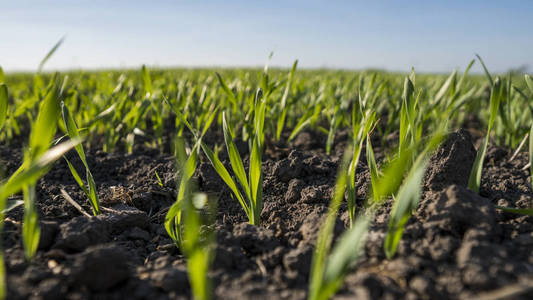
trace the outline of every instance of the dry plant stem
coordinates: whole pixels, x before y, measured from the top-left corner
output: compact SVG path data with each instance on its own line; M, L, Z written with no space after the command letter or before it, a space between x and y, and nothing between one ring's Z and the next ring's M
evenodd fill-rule
M513 161L519 153L522 148L525 144L529 136L529 133L527 133L524 137L523 139L513 154L509 160L509 161Z
M64 199L75 208L83 215L87 217L88 217L92 216L86 212L78 203L73 200L67 192L63 189L60 190L60 191Z

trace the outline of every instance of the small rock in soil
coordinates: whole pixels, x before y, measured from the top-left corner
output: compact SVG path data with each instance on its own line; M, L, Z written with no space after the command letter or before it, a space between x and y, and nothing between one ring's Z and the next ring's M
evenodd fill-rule
M125 232L125 234L127 238L134 240L140 240L149 241L150 239L150 234L146 231L137 227L135 227ZM172 246L176 247L173 245L172 245Z
M247 223L240 223L233 228L233 234L244 251L252 255L256 255L262 253L272 250L277 247L279 243L278 239L276 239L272 230L267 229L257 226L251 225Z
M137 227L145 229L149 227L149 220L147 215L145 212L133 207L122 204L119 204L112 207L114 211L111 213L107 213L97 216L102 220L110 224L112 231L117 232L121 232L125 230L133 227Z
M50 274L50 272L42 267L35 265L30 265L25 271L23 277L26 280L33 284L37 283L51 275Z
M304 160L304 173L309 176L316 175L327 175L335 172L336 168L335 164L328 160L323 159L317 155L312 155Z
M44 280L40 282L38 286L34 291L32 296L30 299L34 299L51 300L64 299L64 294L66 293L67 289L60 279L54 278L50 278Z
M40 222L40 233L39 250L46 250L50 248L53 244L59 230L59 226L57 222L53 221L46 221L44 220Z
M467 186L470 174L476 155L476 151L472 143L472 139L468 131L462 129L454 133L451 133L443 144L436 151L431 158L426 174L426 183L432 190L441 190L453 184L465 187Z
M56 243L54 247L64 249L69 251L78 252L83 250L92 245L103 243L109 241L109 224L96 217L89 217L81 216L73 219L66 223L60 225L60 232L59 234Z
M308 186L302 189L301 194L301 198L303 203L311 204L314 203L324 203L330 200L332 195L332 188L328 185L321 185L319 186Z
M429 217L424 225L425 228L436 227L444 231L456 234L460 238L469 228L475 228L489 232L493 232L496 228L496 213L494 207L488 199L484 198L469 190L461 186L454 185L449 187L444 191L435 195L438 199L426 199L426 201L434 201L427 206L427 213Z
M307 278L310 269L313 252L313 248L309 246L302 246L304 247L299 247L288 252L283 258L283 265L287 271L291 272L296 272L300 276Z
M282 182L287 182L292 179L299 177L301 172L302 166L299 156L293 155L295 157L291 157L292 151L288 158L283 159L275 163L272 171L272 175Z
M411 279L409 283L409 287L418 294L418 297L422 297L424 299L443 299L442 295L439 295L435 289L434 284L431 280L425 277L421 276L416 276Z
M104 291L128 279L131 271L128 265L128 254L121 246L112 245L102 245L91 247L76 256L73 267L73 273L78 285L85 285L95 291Z
M167 292L175 291L176 292L184 292L189 289L189 285L187 273L184 268L171 266L167 266L167 267L153 271L150 275L150 279L154 285L161 288Z
M303 222L302 226L300 228L300 232L303 238L302 242L305 243L314 245L316 242L320 228L323 226L323 219L326 215L327 207L318 207L307 215ZM336 218L335 221L334 232L336 236L343 231L344 227L343 223L340 218Z
M285 201L289 203L293 203L298 201L299 200L301 191L305 184L303 180L297 179L291 179L289 183L289 185L285 194Z

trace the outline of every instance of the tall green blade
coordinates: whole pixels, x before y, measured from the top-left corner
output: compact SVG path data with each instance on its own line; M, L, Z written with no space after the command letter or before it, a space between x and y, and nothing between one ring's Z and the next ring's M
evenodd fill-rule
M373 192L372 193L374 201L378 201L381 199L379 193L378 188L379 176L380 178L379 173L376 162L372 145L371 146L371 141L370 136L367 136L366 141L366 148L367 164L369 168L370 172L372 190Z
M225 113L224 112L222 116L223 122L223 130L225 142L228 153L230 160L231 165L234 173L249 199L251 199L250 190L248 183L248 178L247 180L246 173L242 161L242 159L233 140L227 121Z
M88 198L92 208L93 214L96 215L100 213L100 207L99 198L96 189L96 185L88 164L87 162L85 153L82 144L78 144L75 148L86 170L86 177L88 188L86 188L82 181L80 185L81 180L78 173L68 160L65 158L72 174ZM61 102L62 114L64 123L68 136L72 139L79 139L80 137L78 128L76 124L64 102Z
M80 137L77 125L76 124L64 102L61 102L62 115L65 127L67 131L68 136L72 139L75 139ZM84 165L87 165L85 153L82 145L78 144L75 148L78 154Z
M487 77L491 86L495 85L491 75L486 66L484 62L481 57L477 54L476 55L476 56L480 62Z
M298 60L296 60L293 64L290 72L288 78L284 93L281 100L280 111L281 109L281 115L279 116L277 121L276 140L279 140L281 136L284 126L288 108L287 107L287 101L290 90L291 89L295 71L296 71Z
M530 183L533 189L533 124L532 124L530 129L529 138L529 154L530 172Z
M342 234L342 235L330 254L324 274L324 284L322 291L317 299L330 299L340 287L344 281L345 276L349 270L357 260L363 254L366 237L371 220L371 217L366 215L361 215L356 221L352 228Z
M248 216L250 215L250 208L241 194L235 182L231 177L229 173L217 156L209 147L202 142L201 146L204 152L218 174L221 178L231 190L245 211Z
M468 188L478 193L480 188L483 165L484 160L486 153L488 144L490 137L490 133L492 129L497 116L501 97L502 93L502 87L501 82L499 78L497 78L493 85L491 90L490 103L490 115L488 127L486 136L482 146L478 149L476 157L469 179Z
M525 80L529 90L531 91L529 92L533 94L533 79L530 75L526 74L525 76Z
M58 159L80 142L79 140L72 140L56 146L46 152L38 159L25 168L14 174L10 178L5 184L0 185L0 232L2 231L4 218L4 214L6 205L6 201L9 196L18 192L25 187L33 184L48 171L52 163ZM5 268L1 247L2 243L0 239L0 299L4 298L6 289ZM32 239L28 241L29 247L26 249L35 249L35 244L38 239Z
M35 158L48 149L56 132L58 119L60 114L59 91L58 85L54 84L49 92L41 103L39 113L32 129L30 136L29 146L33 157Z
M402 236L404 227L410 216L412 210L416 209L419 201L422 190L422 183L425 171L426 164L425 162L412 168L404 183L400 188L394 204L389 222L388 232L387 233L384 246L387 258L391 258L395 255L398 244Z
M0 131L3 127L7 116L8 98L8 90L6 85L2 83L0 83Z
M37 211L35 206L36 198L35 184L31 184L23 187L24 201L24 216L22 236L25 251L25 255L28 260L32 259L36 252L38 247L40 235L40 230L38 222L38 216Z
M262 157L258 139L254 139L252 151L250 159L249 175L250 181L250 193L252 196L252 206L254 214L252 220L254 225L259 225L260 214L262 207L262 174L261 169L262 161Z
M85 185L82 180L81 177L75 168L71 163L66 157L64 157L65 161L66 161L70 171L73 176L75 180L83 191L85 195L89 198L89 192L85 186Z
M510 213L525 215L533 216L533 208L522 209L516 208L506 207L500 206L496 206L497 209Z
M319 233L317 240L315 249L312 260L309 284L309 292L308 299L313 300L324 299L324 289L327 285L325 278L325 273L327 266L327 260L330 252L335 221L339 207L343 199L347 181L347 170L350 159L351 151L347 151L343 159L340 169L338 173L333 197L330 203L328 213Z
M153 90L152 81L149 72L146 66L144 65L142 65L141 70L144 87L145 93L148 93L150 96L153 92Z
M237 100L234 93L233 92L226 84L218 72L217 71L216 75L219 83L223 90L227 96L229 100L233 105L237 105Z
M40 73L41 72L44 65L50 58L61 45L63 42L65 38L66 37L62 37L52 48L41 61L38 67L38 73Z

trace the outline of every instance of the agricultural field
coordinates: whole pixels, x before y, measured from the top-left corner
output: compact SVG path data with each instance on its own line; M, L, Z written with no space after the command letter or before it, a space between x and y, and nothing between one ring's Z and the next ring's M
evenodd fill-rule
M296 62L286 69L271 68L257 69L150 69L46 73L40 71L53 49L34 74L0 72L0 201L3 263L0 269L0 292L3 299L453 299L530 299L533 295L533 196L530 160L533 155L533 79L522 73L492 74L478 56L464 70L443 74L391 73L381 71L299 70ZM484 66L485 74L467 74L474 63Z

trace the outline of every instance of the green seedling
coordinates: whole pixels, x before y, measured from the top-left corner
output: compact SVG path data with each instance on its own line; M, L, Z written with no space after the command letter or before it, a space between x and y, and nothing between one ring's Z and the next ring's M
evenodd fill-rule
M530 173L530 184L533 189L533 124L531 125L529 136L529 155ZM533 86L532 89L533 91Z
M375 158L373 148L371 142L370 136L368 135L367 134L366 141L366 152L367 164L370 171L371 184L372 190L373 200L377 202L381 200L380 196L378 196L379 191L377 191L378 183L380 176L379 172Z
M351 159L351 151L348 151L343 160L337 176L334 195L331 201L327 215L319 234L312 260L310 278L308 299L315 300L329 299L333 296L344 281L347 272L353 264L362 254L366 234L371 218L368 216L363 215L353 224L352 228L343 234L335 246L332 250L333 230L339 207L343 199L348 179L348 170Z
M214 239L213 219L206 224L197 210L203 208L207 203L207 195L202 193L194 193L192 188L191 179L196 169L198 159L199 147L199 142L194 146L189 155L186 154L184 143L182 139L178 138L176 142L176 157L181 170L181 175L177 199L175 203L170 207L165 219L165 227L169 235L182 252L186 255L187 261L189 279L193 293L194 299L203 300L211 299L212 290L210 281L208 277L208 271L214 257L213 247ZM216 214L216 205L211 205L209 215L212 219Z
M175 202L169 209L165 218L165 227L167 232L178 248L182 249L183 245L183 236L182 213L184 202L192 196L190 189L190 181L196 169L198 160L199 144L195 145L188 156L186 153L183 140L179 138L176 141L176 155L178 166L181 171L179 182L178 194Z
M403 233L404 228L412 213L417 208L422 190L422 186L427 164L429 160L429 155L441 142L444 136L442 133L437 133L429 142L425 148L415 161L402 185L399 189L396 195L389 222L388 231L385 239L384 248L387 258L392 258L395 254ZM396 176L402 177L401 173Z
M260 100L260 93L258 92L256 98L254 120L254 134L252 142L248 176L245 171L243 161L235 145L233 138L225 112L222 117L224 137L227 150L233 172L240 186L244 192L243 196L236 183L218 157L208 146L202 143L202 149L221 178L231 190L243 208L251 225L260 225L260 215L262 208L262 183L263 177L261 167L264 136L263 130L266 102Z
M360 155L362 150L364 141L374 125L375 119L375 113L372 113L360 123L358 123L356 118L353 118L353 123L352 125L354 137L353 138L353 151L352 158L349 165L348 169L347 200L347 204L350 220L350 224L351 228L355 221L356 213L356 206L357 190L355 185L356 177L356 169L359 162Z
M410 78L405 78L403 95L402 96L402 102L400 116L399 146L400 153L408 144L408 135L410 134L412 143L413 142L416 135L414 132L416 129L415 123L416 103L413 98L414 98L414 85Z
M276 140L280 140L281 136L285 123L289 106L287 106L287 101L292 85L294 77L298 62L298 60L295 60L290 71L284 92L281 100L280 107L281 114L279 116L277 121Z
M88 199L92 209L93 215L97 215L100 214L100 204L95 182L87 162L85 152L82 145L78 144L75 148L76 151L85 168L86 177L87 185L83 182L79 174L71 163L66 156L64 158L74 178L85 194ZM62 116L67 135L72 139L78 139L80 136L78 128L76 124L64 102L61 103L62 112Z
M503 88L501 82L499 78L497 78L493 85L491 90L490 103L490 117L488 125L487 133L483 143L478 150L469 179L468 188L478 193L480 188L483 165L484 158L486 153L491 131L495 122L498 112L501 96L502 98Z
M25 154L23 164L15 173L23 172L27 167L37 160L49 149L55 134L60 111L59 102L61 97L59 87L56 81L57 75L53 79L51 86L48 93L41 103L38 115L34 123L30 136L28 149ZM38 225L38 217L35 205L36 200L35 185L34 181L22 187L24 202L24 214L22 236L26 257L28 260L32 259L37 250L40 234L40 229Z
M341 118L342 112L340 106L342 105L338 104L335 107L334 111L333 116L331 119L326 141L326 154L329 155L333 146L335 135L335 133L342 119Z
M31 130L29 141L29 146L24 156L24 161L22 165L8 180L0 189L0 232L3 225L4 214L6 206L7 198L11 195L19 191L23 191L24 207L24 211L22 237L26 259L31 260L37 251L40 235L40 229L38 223L38 217L35 205L36 197L35 187L37 179L44 175L50 166L58 157L77 144L76 142L65 143L50 149L51 144L57 128L57 121L60 113L59 102L61 95L56 80L58 75L54 75L50 86L48 92L40 105L39 112ZM0 298L5 297L5 271L2 257L2 263L0 263Z
M212 298L212 285L208 276L208 272L214 259L214 244L215 238L214 223L214 219L208 220L207 224L203 219L197 210L204 208L208 198L206 194L201 193L197 193L189 200L185 201L185 206L184 211L185 217L185 221L183 249L187 258L187 263L189 279L194 299L199 300L208 300ZM209 216L216 216L216 205L211 204Z
M4 83L0 83L0 132L4 126L6 119L7 115L8 101L8 91L7 87Z
M533 216L533 208L521 209L517 208L513 208L500 206L496 206L496 208L509 213L525 215Z
M165 186L164 185L157 171L158 170L154 170L155 175L157 180L157 184L161 187Z
M529 154L530 174L530 183L533 189L533 123L530 128L529 139ZM533 80L530 76L526 74L525 76L525 80L529 90L530 90L531 96L533 100Z
M49 51L41 61L38 67L38 71L36 72L40 73L42 70L45 64L57 50L61 45L63 42L65 38L66 37L62 37Z
M178 248L183 248L183 237L182 214L183 204L185 200L191 197L191 192L189 188L190 184L189 183L197 167L200 147L203 147L202 139L211 125L217 113L215 109L208 118L208 119L201 132L196 131L177 110L176 113L182 121L196 138L196 143L189 154L186 153L185 147L185 143L182 137L177 136L175 143L175 155L178 168L181 171L178 188L178 192L175 203L170 207L165 218L165 227L167 232Z
M55 146L39 156L39 158L26 165L24 169L20 169L10 177L8 181L0 186L0 233L2 230L5 216L7 201L8 197L19 192L24 189L31 190L28 187L34 186L38 179L45 175L49 170L52 164L58 159L82 141L79 140L71 140ZM6 278L1 239L0 241L0 299L4 299L6 290ZM31 247L25 253L32 256L38 240L38 236L31 236L27 238L27 245ZM38 235L39 230L33 231L27 230L26 234L30 234ZM36 224L29 228L35 230Z

